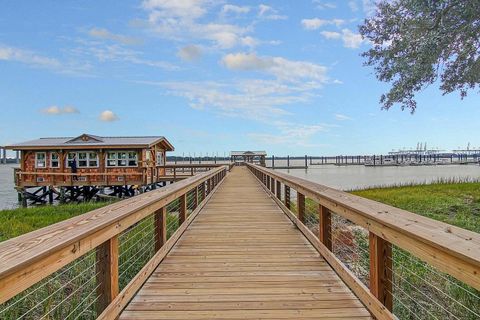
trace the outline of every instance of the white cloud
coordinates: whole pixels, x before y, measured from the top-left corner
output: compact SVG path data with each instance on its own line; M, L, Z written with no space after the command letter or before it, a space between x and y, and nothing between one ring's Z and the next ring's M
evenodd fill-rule
M362 4L363 10L366 16L368 17L374 15L376 11L377 3L380 0L362 0Z
M316 8L321 10L328 9L335 9L337 7L335 3L330 2L326 2L319 0L315 0L311 1L315 4L316 4Z
M178 50L177 54L182 60L189 61L194 61L199 59L202 55L202 50L199 46L195 45L190 45L183 47Z
M278 79L289 82L302 81L312 81L318 85L325 83L328 80L327 75L327 67L304 61L293 61L280 57L258 56L254 53L237 53L235 54L228 54L222 58L222 63L228 68L234 70L253 71L251 70L261 71L273 75Z
M227 14L225 13L230 13L230 12L238 14L244 14L249 12L250 11L250 7L246 6L237 6L235 5L227 4L222 7L222 13Z
M111 122L119 120L119 118L115 113L110 110L106 110L100 113L102 114L99 115L99 119L104 122Z
M342 39L345 47L348 48L358 48L364 41L361 35L357 33L355 33L348 29L343 29L342 32Z
M9 46L0 45L0 60L22 63L31 66L31 67L47 69L57 73L67 74L84 75L90 70L90 66L87 64L80 64L76 62L63 62L58 59L44 56L31 51Z
M338 27L345 23L345 20L341 19L337 19L327 20L317 18L313 18L311 19L305 19L301 20L301 23L305 29L310 30L316 30L323 26L328 25L334 25Z
M113 41L118 42L125 45L132 45L141 44L143 40L136 38L127 36L119 34L115 34L111 32L104 28L91 28L88 32L88 34L92 37L96 38L109 40Z
M328 39L340 39L342 35L338 32L327 31L324 31L320 32L321 35Z
M342 114L334 114L335 119L339 121L352 120L352 118L346 115Z
M310 143L310 139L319 133L328 131L331 125L325 124L304 124L281 121L275 121L271 124L275 129L276 134L264 133L249 133L248 136L258 142L264 144L273 144L302 146L305 147L321 146L321 144Z
M224 116L245 118L251 120L269 122L291 114L284 108L289 105L304 103L308 101L314 96L314 91L319 88L307 82L291 83L287 84L277 80L244 79L246 80L207 82L141 82L141 83L158 86L163 89L167 89L169 94L186 98L189 102L190 106L195 109L209 111Z
M217 48L224 49L232 48L236 46L245 45L249 46L252 42L247 37L252 30L250 26L244 27L230 23L218 22L206 22L202 19L216 2L209 0L184 0L180 1L166 0L149 0L143 2L143 8L148 12L148 25L153 32L161 38L180 41L198 41L200 40L212 42ZM233 6L225 7L228 12L237 11L246 11L244 7Z
M79 113L79 110L76 108L72 106L68 106L60 107L53 105L40 110L42 113L50 115L54 115L71 114Z
M352 11L353 12L357 12L359 9L358 5L356 1L357 0L351 0L353 1L349 1L348 4L350 8Z
M282 15L278 14L278 11L272 7L264 4L260 4L258 7L259 10L258 15L261 18L269 20L286 20L288 17L286 15Z
M127 62L135 64L158 68L171 71L180 69L178 67L168 62L160 60L152 60L144 58L141 52L129 49L117 44L108 45L100 44L94 42L82 41L83 46L72 50L75 53L81 55L90 55L102 62L112 61L113 62Z
M353 49L358 48L364 43L366 42L362 37L360 34L352 32L350 29L342 29L342 31L340 34L339 32L325 31L320 32L321 35L327 39L342 39L344 47Z

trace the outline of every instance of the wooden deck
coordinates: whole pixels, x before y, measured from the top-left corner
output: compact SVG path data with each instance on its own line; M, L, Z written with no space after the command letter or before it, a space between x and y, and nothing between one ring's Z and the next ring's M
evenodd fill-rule
M263 189L259 181L244 167L235 167L173 248L121 314L119 319L320 319L370 319L371 315L357 298Z

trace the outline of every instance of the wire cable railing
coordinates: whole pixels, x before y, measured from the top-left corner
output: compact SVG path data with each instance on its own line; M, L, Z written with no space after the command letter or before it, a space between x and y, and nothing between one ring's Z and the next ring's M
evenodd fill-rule
M249 168L293 221L345 281L370 310L374 316L380 319L441 319L464 320L480 319L480 250L474 246L480 243L480 235L398 209L336 190L305 180L254 165L248 164Z
M168 186L164 188L124 200L0 244L0 319L49 319L95 319L113 314L117 315L126 296L133 294L129 288L140 285L171 248L177 239L194 217L195 210L207 200L214 188L226 175L227 167L210 167L207 171Z

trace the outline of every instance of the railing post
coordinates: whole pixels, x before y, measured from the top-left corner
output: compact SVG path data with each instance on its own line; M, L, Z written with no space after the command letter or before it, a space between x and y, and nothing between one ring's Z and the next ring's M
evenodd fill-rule
M375 297L389 310L391 311L393 306L392 283L393 279L392 270L392 244L370 231L369 236L370 262L370 290Z
M179 225L183 224L185 221L187 217L187 203L186 194L183 194L179 199L180 203L179 212Z
M286 185L284 186L285 196L285 206L289 209L291 208L290 201L290 187Z
M156 211L154 216L155 222L155 250L157 251L165 244L167 239L166 222L167 218L166 213L166 207L163 207Z
M202 201L204 201L206 197L206 184L204 181L201 185L201 197Z
M305 223L305 195L304 195L297 191L297 208L298 216L299 220L303 223Z
M270 184L271 180L270 176L267 175L266 182L266 186L269 191L270 189Z
M271 191L274 195L275 193L275 184L276 186L275 181L275 180L272 176L271 181Z
M331 214L329 210L325 207L321 205L319 205L319 239L331 252L332 250L331 225Z
M198 204L198 186L196 186L193 191L193 210L197 208Z
M280 201L281 199L281 182L277 180L276 183L276 196Z
M97 292L98 299L97 302L97 313L100 314L113 300L119 294L119 285L118 281L119 277L118 272L118 236L114 236L96 248L96 270Z

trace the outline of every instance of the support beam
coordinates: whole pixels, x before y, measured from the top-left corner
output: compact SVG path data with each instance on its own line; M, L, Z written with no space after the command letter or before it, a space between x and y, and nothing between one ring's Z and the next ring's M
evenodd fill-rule
M331 225L331 214L329 210L325 207L321 205L319 205L319 239L331 252L332 250Z
M96 248L96 252L97 296L99 297L97 301L97 313L100 314L113 300L119 294L118 269L118 262L119 258L118 253L118 236L114 236Z
M167 233L166 226L167 216L166 207L161 208L155 212L154 216L155 224L155 250L157 251L166 243L167 239Z
M305 223L305 195L302 194L297 191L297 211L299 220L303 223Z
M370 290L375 297L389 310L392 311L393 304L392 287L393 276L392 273L392 244L371 232L370 231L369 237L370 259Z
M276 196L280 201L281 199L281 182L277 180L276 183Z
M285 197L284 202L285 200L285 205L290 211L291 207L290 192L290 187L286 185L285 185L284 189L285 193Z
M183 224L186 220L187 216L187 201L186 194L183 194L179 199L179 221L179 225Z

